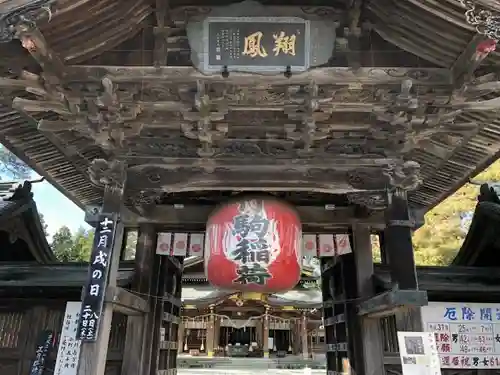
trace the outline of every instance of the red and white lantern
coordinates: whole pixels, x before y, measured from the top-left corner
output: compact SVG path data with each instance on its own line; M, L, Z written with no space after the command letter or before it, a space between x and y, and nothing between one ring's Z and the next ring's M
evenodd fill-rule
M299 282L301 273L301 224L298 214L290 205L270 197L252 197L230 202L218 208L210 217L207 224L205 243L205 271L207 278L212 285L222 289L268 293L274 293L290 290Z

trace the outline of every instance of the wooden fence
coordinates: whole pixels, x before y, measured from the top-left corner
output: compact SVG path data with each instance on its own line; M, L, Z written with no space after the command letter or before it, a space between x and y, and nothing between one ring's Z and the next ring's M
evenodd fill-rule
M54 371L60 333L66 305L66 301L43 300L31 301L12 300L12 301L0 301L0 375L20 375L29 374L31 365L36 355L37 340L41 332L46 330L54 332L55 337L54 341L55 345L45 363L44 375L52 375ZM112 325L106 375L119 375L121 371L126 328L126 316L119 314L115 314Z

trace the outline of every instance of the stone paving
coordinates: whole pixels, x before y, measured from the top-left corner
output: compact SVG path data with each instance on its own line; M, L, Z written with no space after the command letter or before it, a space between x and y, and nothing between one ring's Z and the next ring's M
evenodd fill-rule
M281 359L273 358L238 358L220 357L214 358L178 356L178 375L256 375L324 375L326 370L320 368L326 366L326 359L322 358L314 360L304 360L298 356L289 356ZM315 367L314 369L309 367Z
M196 368L178 369L177 372L178 375L254 375L258 372L252 369L250 365L248 369L238 368L233 369L227 368L222 368L202 369ZM302 369L298 370L276 369L271 369L263 370L259 369L258 374L261 375L325 375L326 370L322 370Z

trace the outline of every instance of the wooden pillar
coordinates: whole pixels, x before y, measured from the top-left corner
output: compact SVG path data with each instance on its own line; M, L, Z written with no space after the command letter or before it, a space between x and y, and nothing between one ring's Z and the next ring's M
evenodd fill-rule
M412 228L413 224L410 218L406 196L406 192L397 188L390 196L390 203L386 213L386 227L383 238L384 252L387 256L391 272L391 278L393 283L398 285L399 289L418 289L417 277L412 242Z
M105 371L113 313L113 301L108 301L103 304L102 311L100 317L98 334L96 342L81 342L80 356L77 375L104 375ZM116 287L120 259L124 232L123 222L118 218L115 227L115 233L111 253L109 259L109 268L106 289ZM125 166L116 164L118 166L117 170L121 169L120 173L124 178L120 181L114 181L119 184L113 185L106 185L104 193L102 211L103 214L111 214L120 212L125 181ZM96 228L100 228L98 223Z
M185 335L185 331L184 322L181 320L179 324L178 331L178 341L177 339L178 345L177 343L178 354L183 353L183 348Z
M342 364L343 371L347 371L347 368L352 369L352 373L359 375L369 375L374 373L371 371L365 374L362 373L364 363L363 356L363 337L361 331L361 320L358 314L357 303L346 302L359 299L359 294L357 278L357 271L355 253L349 253L344 255L340 256L340 263L342 267L341 276L344 291L345 301L344 307L347 331L346 339L348 346L348 361L344 360ZM353 243L353 239L350 235L350 242Z
M166 333L163 341L159 342L157 350L153 352L152 356L158 358L158 371L150 375L173 375L177 373L178 335L179 322L181 324L181 317L182 269L182 265L183 259L172 256L160 256L163 261L163 270L165 273L165 277L160 295L162 300L161 315L162 327Z
M268 308L266 308L266 312L264 317L263 328L262 336L263 346L263 357L265 358L269 358L269 347L268 343L269 333L269 323Z
M263 349L263 339L264 321L264 317L261 317L256 323L256 340L258 344L259 348Z
M397 188L391 195L390 203L386 213L386 229L383 235L383 252L385 253L390 268L392 284L400 289L407 290L418 290L418 284L412 240L412 233L413 223L410 219L408 206L406 192ZM397 329L401 331L422 331L420 308L410 308L396 313L396 319Z
M327 368L327 374L335 373L342 371L338 361L336 348L337 346L337 339L333 322L335 322L334 285L333 269L335 264L335 259L331 258L321 258L321 284L323 304L323 318ZM340 344L346 344L344 342ZM341 298L345 297L339 296Z
M375 293L373 282L373 276L374 272L370 232L368 227L357 226L353 228L354 252L356 260L358 292L360 298L364 299L371 298ZM364 363L363 373L358 371L358 374L364 374L368 375L377 373L384 374L384 362L383 341L379 318L373 318L361 317L361 323L362 347Z
M221 321L220 317L218 317L216 316L214 320L214 349L218 349L220 345L220 327Z
M149 333L149 342L146 349L147 351L146 355L148 356L150 362L148 368L149 372L147 372L145 368L142 375L157 375L157 373L160 368L160 359L159 352L162 344L163 344L161 332L163 327L163 310L166 279L167 279L168 271L167 266L168 262L165 256L155 255L154 260L153 274L156 278L153 287L152 297L150 303L150 316L148 320L147 330Z
M151 348L154 331L148 330L148 323L151 319L151 312L141 316L128 316L127 327L123 361L122 366L122 375L149 374ZM134 279L132 285L133 290L143 295L156 295L155 282L157 278L157 274L154 266L156 242L156 232L153 226L149 224L139 226L138 238L136 250ZM154 306L153 302L150 297L147 305Z
M212 305L210 308L210 313L209 320L207 326L206 344L206 348L207 356L211 359L214 355L214 347L215 321L215 317Z
M363 368L362 355L362 339L356 303L349 302L358 298L355 257L353 253L342 255L336 258L325 258L321 260L322 277L323 313L325 332L327 371L336 372L343 372L349 363L355 373Z
M303 313L300 326L300 334L302 351L302 355L303 359L308 359L309 357L309 349L307 333L307 318L305 314L306 313Z

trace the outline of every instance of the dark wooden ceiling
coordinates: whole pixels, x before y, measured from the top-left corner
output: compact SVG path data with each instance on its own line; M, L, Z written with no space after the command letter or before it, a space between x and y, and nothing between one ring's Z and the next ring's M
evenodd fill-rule
M27 10L37 18L38 29L16 24L17 36L23 40L24 48L17 39L2 45L1 70L0 141L81 206L101 203L103 177L113 175L108 166L98 165L89 177L88 169L96 159L112 159L128 164L127 202L133 206L155 203L174 203L190 200L214 203L239 191L264 191L288 198L297 204L321 202L330 196L336 205L359 204L375 210L387 188L400 187L410 189L410 205L426 209L438 203L497 157L500 147L498 52L478 56L477 47L486 40L465 22L464 9L457 0L431 2L419 0L287 2L287 9L338 21L334 52L327 64L290 78L257 76L240 73L204 75L194 69L186 29L190 17L202 18L216 7L234 3L229 1L196 2L172 1L165 11L163 1L85 0L53 3L50 14L33 6ZM263 1L277 12L279 2ZM117 128L110 127L110 117L121 125Z

